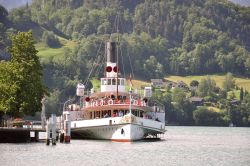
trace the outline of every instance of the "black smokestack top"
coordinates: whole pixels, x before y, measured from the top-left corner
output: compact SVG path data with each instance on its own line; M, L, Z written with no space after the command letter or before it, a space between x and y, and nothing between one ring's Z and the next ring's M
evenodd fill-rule
M116 63L116 46L115 42L107 42L106 48L107 58L107 62L109 62Z

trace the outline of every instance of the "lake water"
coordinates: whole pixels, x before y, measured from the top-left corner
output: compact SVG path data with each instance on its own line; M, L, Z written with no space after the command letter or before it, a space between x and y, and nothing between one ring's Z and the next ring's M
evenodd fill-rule
M166 126L167 131L164 137L161 141L142 141L130 143L123 143L107 141L89 140L72 140L70 144L61 144L59 143L55 146L47 146L43 143L15 144L0 144L0 166L10 165L33 166L58 165L62 166L67 165L74 165L91 166L89 165L112 166L126 165L133 166L147 165L186 166L203 166L207 165L216 166L250 166L250 128L222 127L182 127Z

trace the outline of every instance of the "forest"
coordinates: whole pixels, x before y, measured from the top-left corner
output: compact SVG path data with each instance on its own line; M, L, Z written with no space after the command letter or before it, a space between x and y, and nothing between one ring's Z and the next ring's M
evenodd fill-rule
M234 4L226 0L192 0L188 1L178 0L42 0L33 0L31 4L27 4L22 7L14 9L8 12L4 7L0 5L0 60L9 60L11 56L8 53L8 49L11 45L10 34L15 34L19 31L25 31L32 30L36 42L45 45L49 49L58 49L63 48L63 53L59 56L46 56L40 57L41 66L43 67L43 82L48 88L51 95L50 99L57 103L63 102L69 97L74 95L77 82L83 82L86 80L94 62L96 62L96 68L91 77L100 78L103 74L104 62L102 56L104 53L104 45L107 40L112 39L119 42L120 54L121 71L127 78L130 73L136 78L147 80L154 78L162 78L168 75L201 75L230 72L243 77L250 77L250 7L245 7ZM75 43L73 47L65 47L61 39Z

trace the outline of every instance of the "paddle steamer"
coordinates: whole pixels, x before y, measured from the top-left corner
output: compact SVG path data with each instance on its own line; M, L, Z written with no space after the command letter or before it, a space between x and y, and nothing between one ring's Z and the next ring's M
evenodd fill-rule
M127 79L120 77L116 52L116 42L107 42L105 54L106 54L106 59L105 76L100 81L100 91L91 93L88 95L84 95L84 85L78 85L77 94L83 98L81 110L75 111L70 111L71 127L71 137L74 138L101 139L111 140L115 141L128 142L142 139L149 136L156 136L165 132L165 112L163 107L150 99L152 91L150 86L144 89L145 94L143 96L132 90L132 86L130 83L129 90L125 87Z

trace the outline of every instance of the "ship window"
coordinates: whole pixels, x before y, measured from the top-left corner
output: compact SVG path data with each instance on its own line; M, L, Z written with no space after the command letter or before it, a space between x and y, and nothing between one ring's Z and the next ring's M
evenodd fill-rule
M124 79L121 79L121 85L124 85Z
M132 110L132 114L136 116L135 111L136 110Z
M108 79L108 85L111 85L111 79Z
M106 79L102 79L102 85L107 85L107 80Z
M116 85L116 79L112 79L112 85Z

